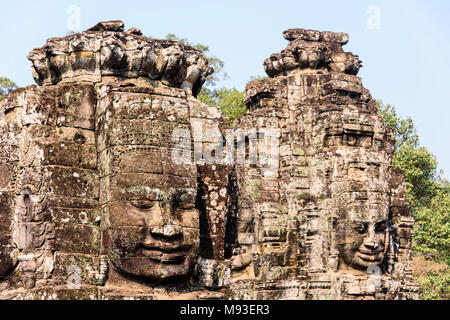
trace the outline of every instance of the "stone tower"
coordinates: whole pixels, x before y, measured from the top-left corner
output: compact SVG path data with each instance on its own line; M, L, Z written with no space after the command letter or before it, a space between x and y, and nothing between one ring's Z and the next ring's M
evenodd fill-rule
M237 260L247 262L240 265L233 275L233 279L241 277L246 281L235 281L236 291L241 297L270 299L417 299L417 287L412 278L411 263L411 242L413 221L408 212L403 173L391 166L395 143L393 132L385 126L377 113L376 103L357 75L362 63L358 57L341 49L348 41L348 34L298 29L292 29L283 32L289 46L280 53L274 54L263 63L269 78L247 84L245 95L248 114L235 121L235 127L243 130L265 128L278 129L279 145L277 151L266 157L269 162L273 158L280 161L270 168L248 162L237 168L238 192L240 197ZM256 146L264 142L264 136L254 136ZM248 278L254 279L250 286Z
M218 108L205 105L195 98L212 69L199 50L177 42L146 38L136 27L125 32L122 21L101 22L83 33L48 40L45 46L28 54L36 84L12 93L1 102L0 134L1 156L0 160L1 192L0 220L1 224L0 297L6 299L121 299L126 298L155 299L188 298L194 299L224 297L221 293L189 289L190 282L206 288L217 285L215 270L225 258L225 223L227 211L226 199L228 183L227 166L213 166L202 160L205 154L215 146L214 134L203 137L203 132L219 134L230 124Z

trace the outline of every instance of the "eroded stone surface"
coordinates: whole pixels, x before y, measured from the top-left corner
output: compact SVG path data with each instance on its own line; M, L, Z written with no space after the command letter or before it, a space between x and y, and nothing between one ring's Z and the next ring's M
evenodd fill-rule
M377 115L375 103L356 75L361 65L357 56L343 51L342 46L348 42L347 34L297 29L287 30L284 35L290 42L286 49L266 60L265 67L270 78L248 84L245 95L248 114L237 119L231 132L228 120L217 107L208 106L195 99L211 69L200 51L176 42L146 38L136 27L126 31L121 20L100 23L87 31L62 38L50 39L45 46L29 54L37 85L14 91L0 102L0 298L7 299L287 299L413 299L419 297L411 273L411 242L413 222L408 211L403 173L391 166L395 138Z
M351 53L344 52L342 48L348 41L348 35L344 33L322 32L312 30L298 29L290 29L284 32L284 38L290 41L288 46L280 53L274 54L264 62L264 66L267 73L270 77L276 77L282 75L287 75L294 70L319 70L343 73L353 75L357 75L362 64L358 56Z
M392 131L384 125L377 113L375 102L356 75L360 63L356 56L343 52L341 45L349 41L346 34L293 29L283 33L289 42L287 49L265 61L265 65L269 78L247 84L245 101L250 113L236 120L235 127L245 129L271 126L280 130L279 169L268 176L262 176L259 168L248 163L237 169L240 203L238 225L238 247L234 259L236 267L231 278L240 279L231 285L236 293L245 290L247 298L295 299L418 299L417 286L411 277L411 238L413 221L408 212L403 173L391 166L395 142ZM250 286L248 279L252 277L255 281Z
M134 29L124 32L124 24L120 20L110 22L103 22L84 32L62 38L49 39L45 46L33 50L28 57L32 64L33 77L39 85L54 85L59 83L86 82L96 83L108 81L121 81L129 79L151 86L163 85L180 88L195 96L200 92L202 86L206 79L213 71L199 50L181 43L168 40L158 40L144 37L139 30Z

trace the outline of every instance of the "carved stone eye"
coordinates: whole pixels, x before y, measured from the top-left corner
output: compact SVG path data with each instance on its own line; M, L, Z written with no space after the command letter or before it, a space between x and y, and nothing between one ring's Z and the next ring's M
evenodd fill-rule
M195 197L193 194L186 192L180 192L174 194L171 200L172 202L172 208L175 210L191 210L195 208Z
M363 234L367 232L368 226L365 224L361 224L363 223L356 225L354 228L354 230L361 234Z
M132 200L134 201L130 201L130 204L136 208L140 209L141 210L149 210L153 208L154 204L153 202L145 200Z
M375 231L379 233L382 233L386 231L386 221L385 221L378 223L375 228Z
M182 210L191 210L195 208L195 204L194 203L186 202L184 203L179 203L176 208Z

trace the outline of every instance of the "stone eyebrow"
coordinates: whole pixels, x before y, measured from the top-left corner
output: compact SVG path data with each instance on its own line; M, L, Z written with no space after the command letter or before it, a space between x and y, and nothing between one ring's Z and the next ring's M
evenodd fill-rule
M121 194L127 194L131 196L132 197L137 196L135 197L139 197L143 195L150 196L154 196L155 200L159 200L161 197L161 190L157 189L152 189L148 187L144 186L132 186L134 187L129 187L120 189Z
M195 189L185 188L187 189L177 189L177 190L174 194L173 192L173 196L179 197L188 196L195 196L197 192Z
M195 189L187 188L183 188L185 189L177 189L167 193L163 193L162 197L166 199L175 200L183 200L187 197L191 196L195 196L197 192Z
M186 195L189 196L195 196L197 192L194 188L190 188L171 189L167 190L154 189L144 186L132 186L134 187L123 188L119 191L123 194L126 194L139 197L143 195L150 196L154 196L155 200L161 201L174 199L174 197L181 197Z

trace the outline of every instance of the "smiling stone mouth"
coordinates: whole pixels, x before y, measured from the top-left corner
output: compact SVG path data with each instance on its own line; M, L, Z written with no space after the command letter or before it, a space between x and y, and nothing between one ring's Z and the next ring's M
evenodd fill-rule
M363 252L359 251L357 255L359 258L367 262L378 262L382 259L381 258L380 252Z
M190 252L191 247L186 245L182 246L160 245L162 246L142 246L139 251L140 255L150 259L156 262L166 264L178 264L184 262Z

